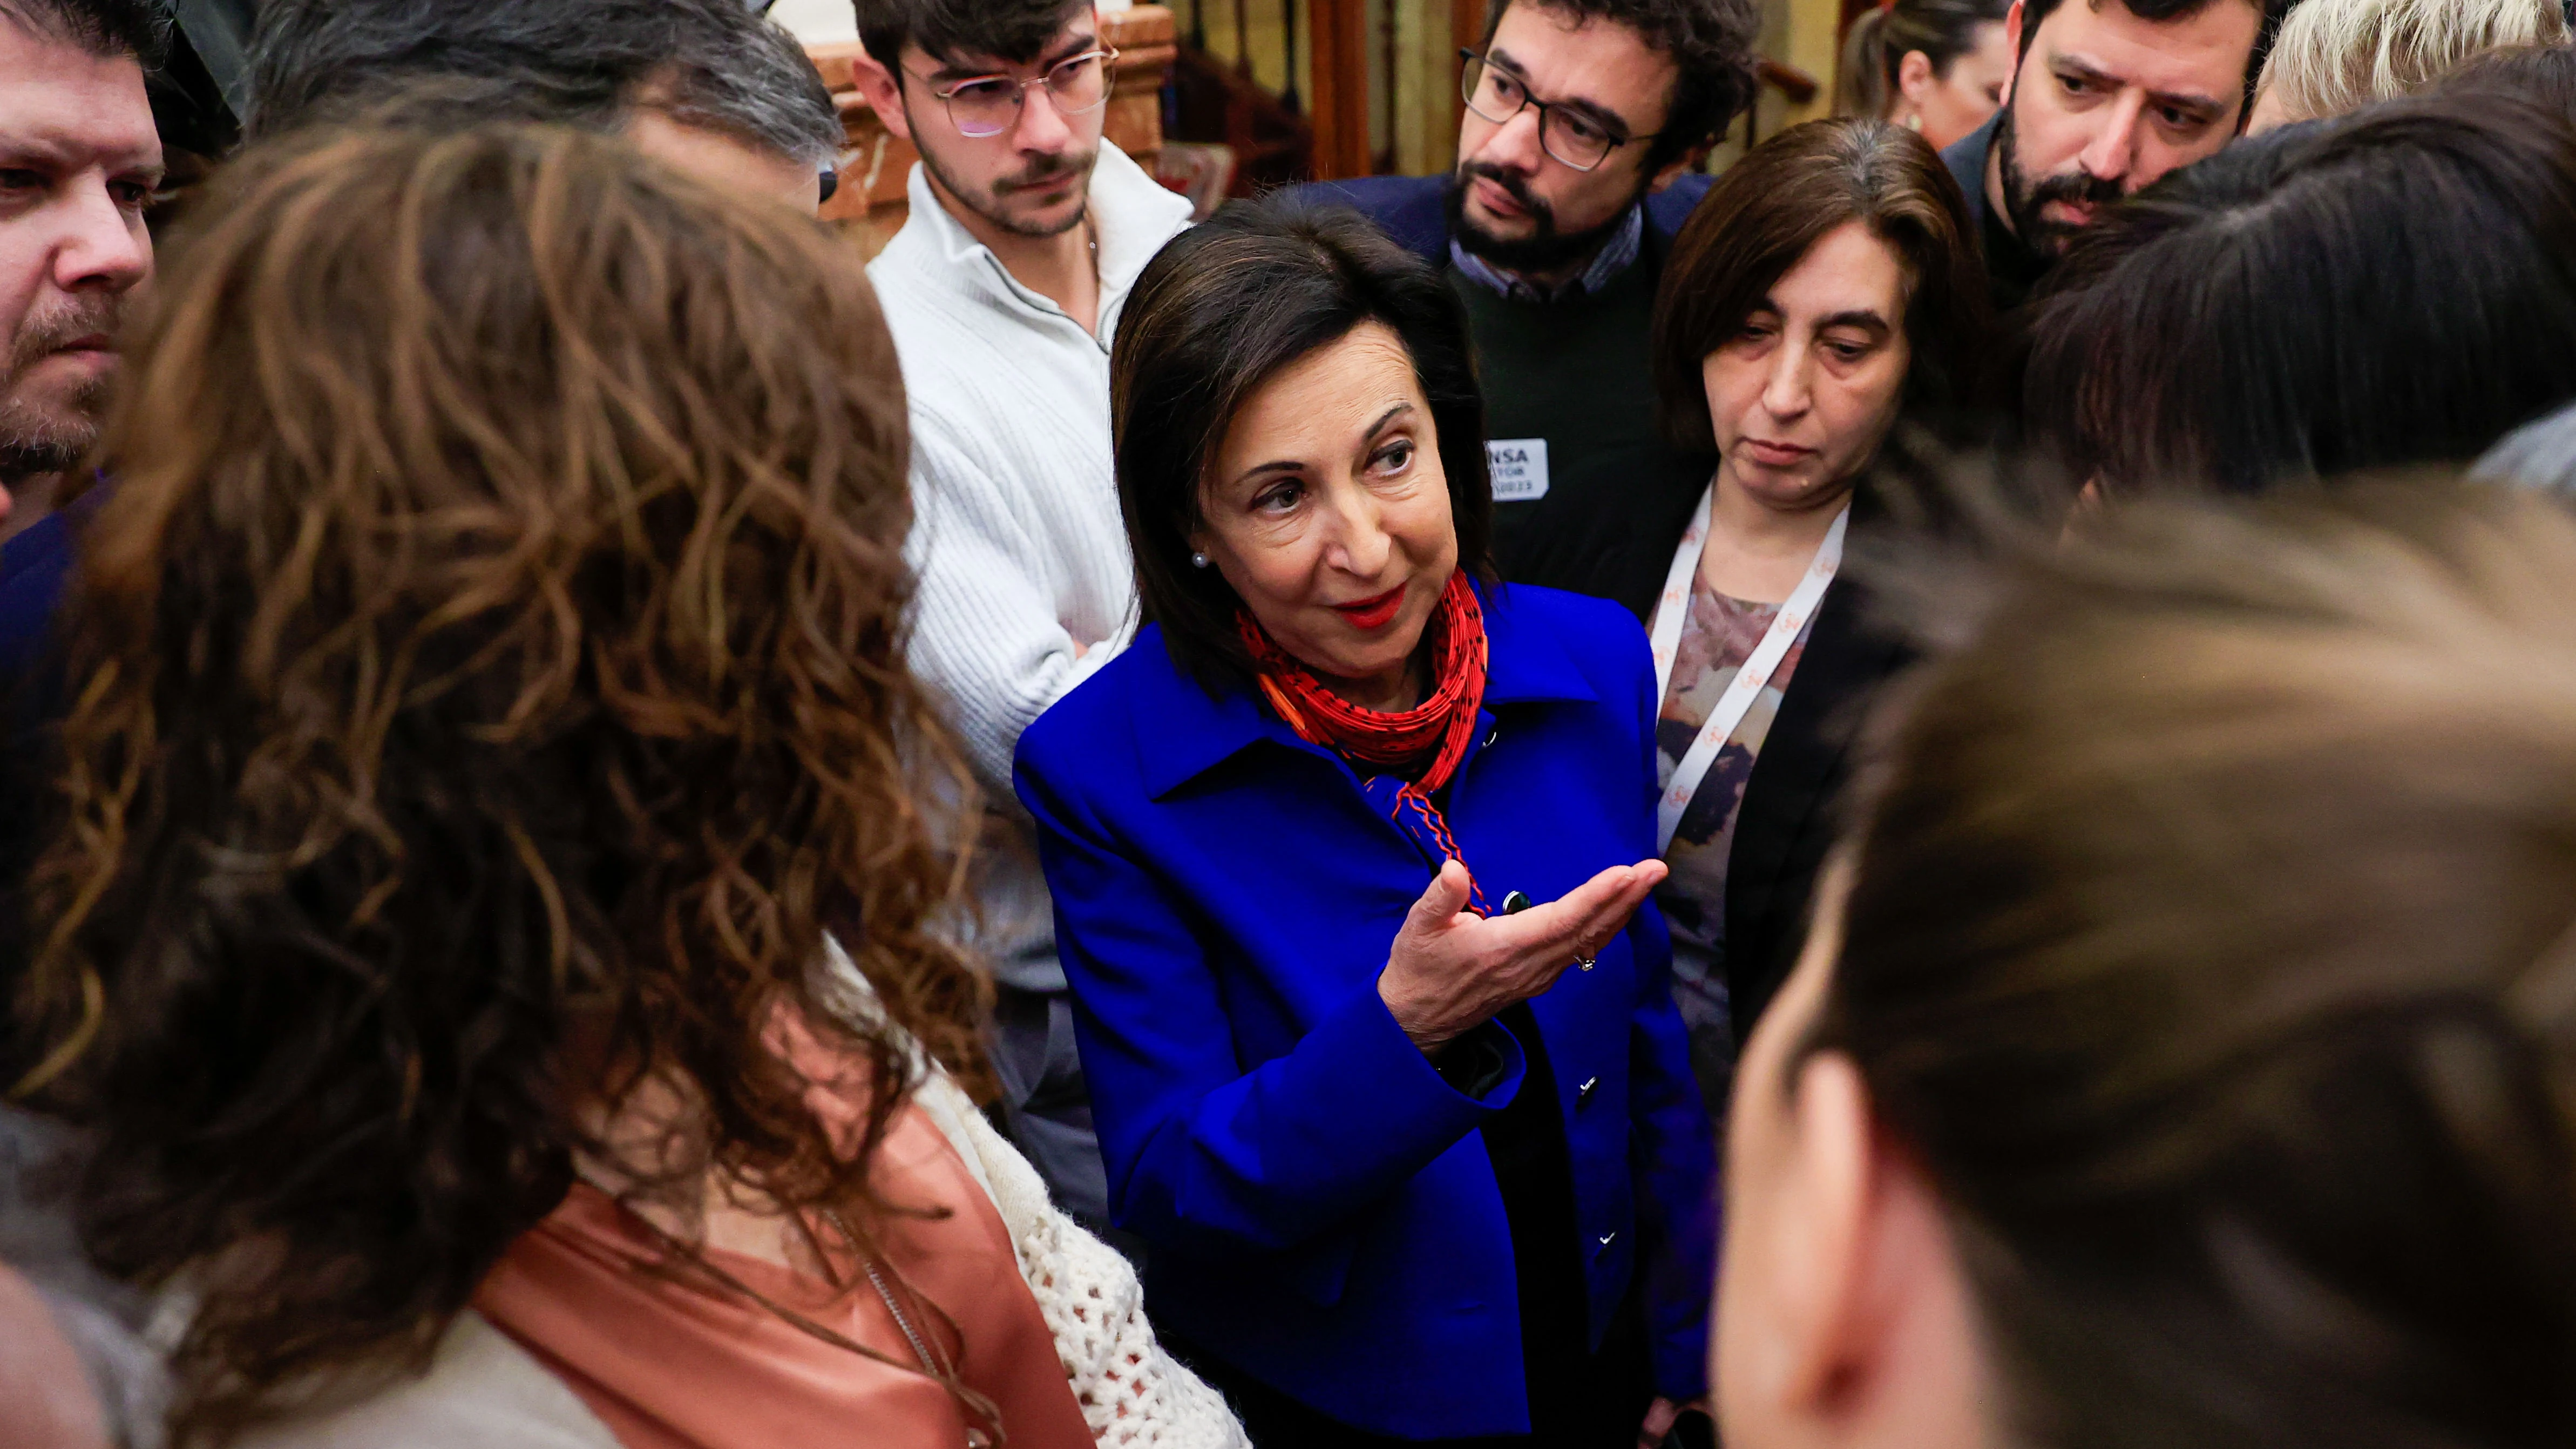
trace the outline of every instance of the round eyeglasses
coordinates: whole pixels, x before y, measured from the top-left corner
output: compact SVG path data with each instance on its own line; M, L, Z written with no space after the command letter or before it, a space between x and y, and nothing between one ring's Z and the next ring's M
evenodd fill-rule
M1591 171L1603 163L1611 154L1632 141L1650 139L1655 133L1634 137L1582 110L1569 109L1568 101L1540 101L1531 94L1524 79L1509 69L1495 64L1474 50L1462 48L1461 94L1466 107L1480 118L1498 125L1506 123L1526 107L1535 107L1539 116L1539 138L1542 149L1555 160L1577 171Z
M993 137L1013 128L1018 122L1027 89L1044 84L1055 109L1062 115L1084 114L1103 106L1110 95L1114 63L1121 52L1114 48L1103 48L1060 61L1038 77L1025 80L1002 74L972 77L929 88L941 100L959 134L971 138Z

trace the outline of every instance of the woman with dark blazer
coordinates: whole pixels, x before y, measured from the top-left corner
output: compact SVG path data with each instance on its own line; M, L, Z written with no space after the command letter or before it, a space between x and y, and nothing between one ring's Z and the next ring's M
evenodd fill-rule
M1670 561L1650 623L1659 697L1657 842L1671 871L1657 897L1675 937L1675 995L1691 1032L1694 1066L1713 1109L1723 1104L1737 1048L1799 954L1815 877L1832 839L1852 729L1870 694L1906 660L1902 643L1872 623L1864 592L1839 570L1847 533L1873 506L1862 479L1896 421L1957 406L1986 332L1984 285L1963 198L1935 152L1911 131L1872 120L1830 120L1786 130L1730 168L1683 227L1662 284L1652 358L1664 423L1676 443L1716 456L1710 487L1664 555Z
M1036 820L1118 1225L1148 1242L1148 1286L1164 1336L1232 1398L1261 1447L1470 1441L1625 1449L1704 1393L1713 1144L1668 986L1669 940L1653 907L1653 670L1636 619L1612 602L1492 582L1481 410L1459 306L1434 273L1351 213L1243 203L1174 241L1138 280L1112 358L1117 471L1146 621L1131 648L1039 718L1019 745L1018 790Z

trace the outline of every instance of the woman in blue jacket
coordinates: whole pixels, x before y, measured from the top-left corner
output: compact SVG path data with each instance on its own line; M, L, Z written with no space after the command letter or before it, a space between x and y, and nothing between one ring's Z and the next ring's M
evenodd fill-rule
M1245 203L1175 240L1143 273L1124 311L1112 364L1118 479L1147 624L1130 649L1042 716L1021 739L1017 788L1038 824L1117 1223L1149 1243L1148 1287L1167 1335L1230 1395L1260 1446L1466 1440L1625 1449L1704 1392L1713 1145L1668 985L1669 937L1645 897L1664 874L1654 852L1654 675L1642 629L1618 604L1491 581L1484 430L1461 309L1437 275L1351 214Z

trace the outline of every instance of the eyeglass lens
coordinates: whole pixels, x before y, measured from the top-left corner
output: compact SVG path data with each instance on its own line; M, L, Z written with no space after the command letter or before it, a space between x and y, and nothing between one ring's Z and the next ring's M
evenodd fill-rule
M1539 129L1542 149L1559 161L1578 170L1590 170L1598 166L1618 144L1617 139L1599 127L1555 106L1542 106ZM1498 125L1508 121L1533 101L1525 85L1515 74L1487 63L1482 57L1468 56L1462 69L1462 96L1467 107L1484 120Z
M970 137L987 137L1012 128L1022 108L1025 86L1014 78L994 77L966 82L947 93L946 102L951 117L961 134ZM1106 53L1096 52L1064 61L1051 69L1043 79L1053 104L1061 114L1081 114L1101 106L1109 96L1110 76Z

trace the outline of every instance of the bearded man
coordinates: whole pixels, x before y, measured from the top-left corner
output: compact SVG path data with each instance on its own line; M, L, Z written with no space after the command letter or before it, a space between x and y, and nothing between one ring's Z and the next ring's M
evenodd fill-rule
M1718 135L1751 104L1757 11L1751 0L1508 0L1495 7L1481 45L1464 52L1459 162L1452 175L1318 183L1306 189L1313 199L1357 206L1394 239L1442 269L1466 308L1486 400L1497 562L1508 579L1617 599L1643 619L1652 609L1672 546L1706 482L1711 460L1677 454L1657 429L1648 360L1654 300L1671 239L1710 185L1696 167Z

